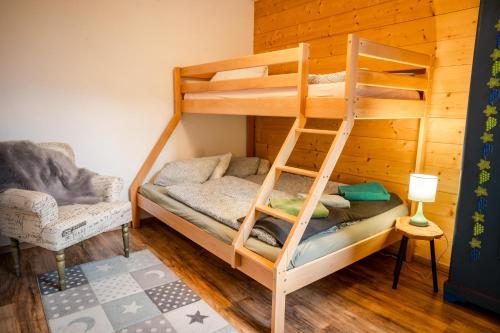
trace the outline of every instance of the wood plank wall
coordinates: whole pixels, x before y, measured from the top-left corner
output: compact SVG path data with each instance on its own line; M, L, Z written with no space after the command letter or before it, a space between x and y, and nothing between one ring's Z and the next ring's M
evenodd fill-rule
M449 265L461 164L463 138L479 0L261 0L255 1L254 49L256 53L296 46L298 42L308 42L311 47L311 73L327 73L345 69L347 33L355 32L366 39L436 55L431 105L427 127L424 172L439 175L440 179L436 203L425 205L426 216L438 223L446 233L451 244L440 263ZM333 176L337 180L349 183L375 180L383 182L388 189L406 199L409 174L414 169L417 133L417 122L413 120L372 120L357 122ZM255 121L255 152L257 156L271 159L275 157L291 123L291 119L258 117ZM328 138L309 136L300 140L298 149L291 158L290 164L315 169L319 168L329 144ZM311 120L308 126L322 128L333 128L339 125L337 121ZM429 258L428 244L417 242L416 255L425 258ZM445 248L445 240L437 243L439 255Z

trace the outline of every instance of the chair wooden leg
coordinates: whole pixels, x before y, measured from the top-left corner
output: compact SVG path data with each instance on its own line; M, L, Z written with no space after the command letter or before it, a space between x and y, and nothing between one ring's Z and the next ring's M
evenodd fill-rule
M59 277L59 291L60 289L62 291L66 289L65 278L65 258L64 249L63 249L56 252L56 259L57 269Z
M11 251L14 267L15 273L18 278L20 275L20 255L19 242L16 238L11 238Z
M122 226L122 234L124 250L124 256L128 258L129 256L129 228L128 223L123 225Z

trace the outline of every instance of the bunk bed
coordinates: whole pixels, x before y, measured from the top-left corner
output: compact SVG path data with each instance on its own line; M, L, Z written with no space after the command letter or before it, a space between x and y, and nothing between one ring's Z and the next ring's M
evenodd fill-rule
M296 266L290 265L321 194L327 184L355 122L365 119L391 119L412 118L420 121L415 171L419 171L422 166L422 160L426 113L428 109L432 68L432 57L425 54L372 42L352 34L348 36L345 80L340 95L337 88L335 93L307 94L311 87L308 83L309 49L307 44L301 43L298 47L205 64L174 69L174 114L140 169L130 188L130 194L133 210L133 227L140 227L139 211L143 209L242 272L251 277L272 291L272 332L284 332L286 295L351 264L400 240L392 225L392 221L384 228L322 256ZM188 220L173 213L171 209L141 192L140 188L153 165L184 113L295 117L294 122L282 146L260 188L245 219L232 237L232 242L223 241ZM291 216L267 205L270 194L283 172L313 178L312 185L307 194L304 205L297 216ZM252 243L251 232L258 218L264 214L292 223L291 231L283 245L271 259L258 253ZM316 171L287 166L287 161L302 134L326 135L332 138L332 143L320 168ZM244 78L219 81L208 81L217 72L260 66L277 66L291 63L292 72L255 78ZM413 76L394 72L360 68L360 58L413 68L418 75ZM337 130L314 129L306 127L307 118L340 119L341 123ZM366 86L387 89L405 90L413 93L381 98L375 93L358 94ZM413 98L418 91L421 98Z

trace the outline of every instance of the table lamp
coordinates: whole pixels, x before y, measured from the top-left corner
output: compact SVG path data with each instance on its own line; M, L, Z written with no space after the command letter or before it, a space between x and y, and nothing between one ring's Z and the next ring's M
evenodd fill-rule
M426 218L423 213L423 202L434 202L436 194L437 188L438 178L437 176L422 174L411 174L410 177L409 190L408 199L414 201L418 201L418 206L416 214L410 218L410 224L417 226L424 227L428 225L428 222Z

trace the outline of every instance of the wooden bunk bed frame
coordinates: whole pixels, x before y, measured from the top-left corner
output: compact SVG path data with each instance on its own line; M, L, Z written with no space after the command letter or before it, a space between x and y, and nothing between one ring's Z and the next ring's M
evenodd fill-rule
M141 208L212 253L254 279L272 291L272 332L284 332L286 295L351 264L396 242L401 238L393 228L388 229L327 255L295 268L287 269L322 192L328 181L356 120L367 119L390 119L413 118L420 121L415 170L420 171L424 144L425 120L429 102L432 62L432 56L372 42L352 34L348 37L345 91L344 97L308 97L308 71L309 49L307 44L301 43L298 47L205 64L174 69L174 96L175 110L173 116L143 164L130 188L130 197L133 209L133 227L140 227L139 213ZM140 194L138 190L184 113L296 117L295 121L232 244L227 244L212 236L188 221L172 213ZM276 216L294 225L276 261L271 261L247 249L244 245L260 213ZM314 178L313 184L297 217L288 215L267 206L269 196L282 171ZM321 168L317 172L286 166L287 161L300 135L308 133L333 136L333 141ZM277 87L297 87L297 95L290 97L273 97L265 98L185 100L183 94L189 92L220 91ZM297 64L297 71L293 73L251 78L212 82L207 80L216 72L265 65L270 66L290 63ZM423 92L423 100L386 99L356 96L357 85L364 85L412 90ZM361 69L357 60L362 57L408 66L425 71L424 75L412 76ZM305 128L307 118L319 118L342 119L340 129L333 131ZM201 78L207 81L195 82L183 82L183 78Z

